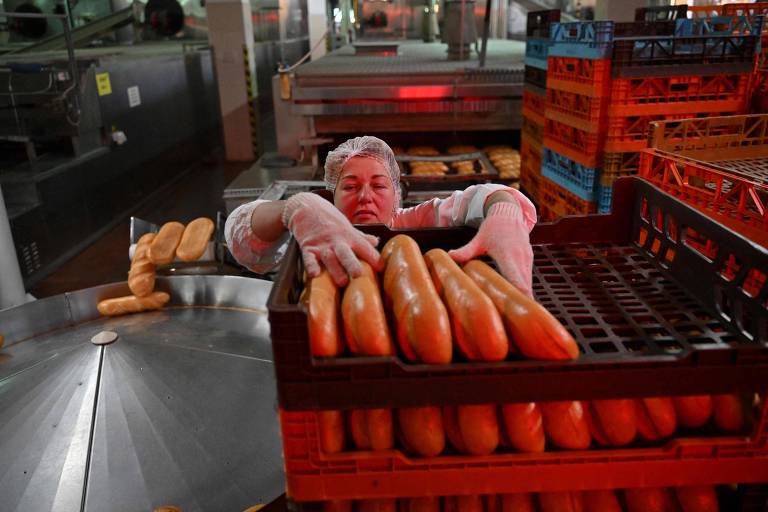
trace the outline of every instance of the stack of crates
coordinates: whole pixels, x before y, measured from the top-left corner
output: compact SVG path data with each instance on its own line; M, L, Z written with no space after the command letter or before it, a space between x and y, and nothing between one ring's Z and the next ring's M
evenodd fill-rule
M721 5L712 5L690 6L688 8L693 19L707 18L721 16L739 16L752 17L760 15L764 16L768 15L768 2L755 2L753 3L728 3ZM764 24L763 29L759 62L759 67L764 67L768 66L768 24Z
M685 18L685 6L638 9L635 23L597 21L551 24L548 59L542 174L543 204L550 218L566 215L610 212L612 183L619 177L637 174L640 151L646 146L649 123L653 121L740 114L748 111L754 66L759 52L763 16L723 16L694 20ZM666 19L658 19L660 12Z
M525 60L525 79L523 97L521 141L520 151L521 155L521 174L520 181L521 187L534 201L539 201L539 185L541 174L541 165L544 125L544 107L546 99L546 80L550 25L560 21L560 10L533 11L528 14L526 30L527 36Z
M467 359L457 350L450 362L438 365L409 360L399 343L391 356L366 357L346 351L331 357L312 356L308 309L304 302L301 251L295 240L290 243L268 301L285 469L286 495L292 512L414 512L416 500L433 503L428 512L464 512L502 510L450 504L463 498L477 500L510 493L555 493L636 488L768 483L768 403L765 399L768 346L763 342L768 328L767 284L768 249L750 243L642 179L618 180L614 189L620 209L601 218L572 217L555 224L538 224L532 232L534 297L573 335L581 350L577 361L542 361L521 358L518 352L493 363ZM691 415L673 412L672 432L654 431L655 419L645 429L639 428L646 406L635 398L675 396L665 402L695 394L714 409L723 397L737 409L737 424L723 428L709 406L692 407L705 413L703 420L683 421ZM463 406L477 406L490 427L474 439L492 438L491 447L471 451L457 442L454 417ZM470 241L477 231L465 228L407 230L422 252L432 248L455 249ZM592 421L611 403L621 406L636 429L623 441L608 441ZM409 431L424 434L423 441L441 437L425 454L404 441L402 414L428 413L429 425ZM540 430L543 421L544 446L523 449L513 443L511 425ZM693 230L703 239L717 242L711 257L699 258L688 237ZM399 233L380 226L365 226L363 231L380 237L382 246ZM738 272L720 275L720 262L739 262ZM560 424L565 438L587 440L577 446L556 442ZM531 423L516 421L515 411L543 410L530 416ZM753 294L744 293L749 278L763 286ZM563 405L586 431L561 417ZM728 394L748 400L739 407L726 399ZM373 446L374 427L380 442L388 433L391 441ZM719 510L755 511L742 503L742 507L724 507ZM567 510L541 506L542 512Z

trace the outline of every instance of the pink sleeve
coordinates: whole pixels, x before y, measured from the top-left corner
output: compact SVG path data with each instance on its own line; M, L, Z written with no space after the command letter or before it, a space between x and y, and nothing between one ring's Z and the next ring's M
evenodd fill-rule
M422 227L479 226L484 218L484 205L489 195L496 191L503 190L515 197L521 209L526 226L529 232L536 223L537 217L534 205L518 190L502 185L490 184L472 185L464 190L455 192L445 199L433 199L414 207L398 210L393 220L391 227L396 229Z

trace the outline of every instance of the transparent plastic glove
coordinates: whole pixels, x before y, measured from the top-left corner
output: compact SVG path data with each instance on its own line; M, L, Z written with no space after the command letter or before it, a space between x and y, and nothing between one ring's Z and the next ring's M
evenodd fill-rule
M355 228L350 222L333 204L314 193L305 192L294 195L286 201L282 219L283 223L295 237L301 249L305 268L310 278L320 274L322 267L327 269L337 286L345 286L348 282L349 276L356 277L362 273L362 266L358 258L368 262L376 271L381 271L383 266L380 254L375 248L378 243L378 237L364 234Z
M466 245L458 249L449 251L449 255L458 263L462 264L481 255L488 254L497 264L502 275L521 290L532 297L532 275L533 253L529 239L528 228L524 220L520 205L516 202L497 202L491 206L475 237Z

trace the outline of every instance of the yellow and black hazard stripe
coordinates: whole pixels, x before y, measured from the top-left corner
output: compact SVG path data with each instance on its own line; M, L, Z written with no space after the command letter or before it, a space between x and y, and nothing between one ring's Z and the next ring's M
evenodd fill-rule
M252 147L255 157L259 154L258 132L259 130L257 113L255 107L255 100L256 98L253 92L253 84L247 45L243 44L243 50L244 66L249 115L251 132Z

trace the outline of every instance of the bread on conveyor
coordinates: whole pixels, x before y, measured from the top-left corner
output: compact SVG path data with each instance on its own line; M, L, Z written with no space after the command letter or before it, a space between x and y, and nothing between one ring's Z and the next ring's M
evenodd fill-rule
M184 225L178 222L166 222L160 229L150 246L149 251L149 259L156 265L164 265L172 262L174 258L185 228Z
M170 297L168 293L157 291L145 297L127 296L103 300L98 303L97 308L100 314L107 316L115 316L132 313L137 313L145 311L159 309L169 301Z
M155 278L155 266L150 260L148 254L151 243L157 234L153 233L147 233L140 238L136 247L128 275L128 285L132 293L139 297L147 296L154 290Z
M202 217L194 220L188 224L184 230L181 240L176 250L176 256L181 260L187 262L194 261L200 258L204 253L207 247L215 226L212 220L206 217Z

